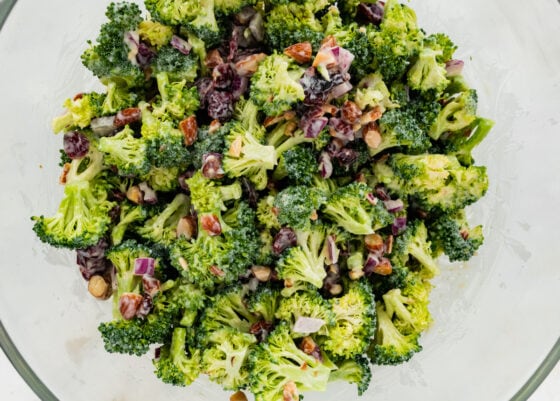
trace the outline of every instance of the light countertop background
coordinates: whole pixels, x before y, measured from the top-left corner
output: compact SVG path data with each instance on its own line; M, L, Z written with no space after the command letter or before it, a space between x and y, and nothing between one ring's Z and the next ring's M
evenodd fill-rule
M0 400L5 401L40 401L36 395L31 390L15 370L2 351L0 351ZM560 401L560 364L558 364L545 381L533 395L529 401ZM495 401L493 400L477 400L480 401Z

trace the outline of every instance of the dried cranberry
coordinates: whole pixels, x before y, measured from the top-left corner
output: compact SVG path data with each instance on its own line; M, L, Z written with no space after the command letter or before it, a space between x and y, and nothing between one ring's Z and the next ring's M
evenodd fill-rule
M89 280L93 275L102 274L109 268L110 262L105 257L105 252L109 246L107 239L101 238L97 244L84 249L79 249L76 251L77 263L78 264L82 275L85 280Z
M258 194L253 184L246 177L242 177L241 180L242 187L243 191L244 199L247 199L250 206L255 207L257 206L258 198Z
M187 183L186 180L190 178L194 175L194 171L188 171L184 173L180 175L179 175L178 179L179 185L181 188L182 189L188 193L189 192L189 188Z
M214 87L214 83L212 79L208 77L204 77L204 78L199 79L196 83L197 88L199 93L200 105L202 108L206 107L207 103L207 96L208 96L210 92L212 92Z
M233 104L233 98L231 93L214 90L207 94L207 112L209 117L215 119L222 121L227 121L232 117L234 109Z
M245 76L241 76L237 74L235 74L232 81L231 86L231 93L234 100L239 100L241 97L246 91L248 87L249 82L249 78Z
M370 23L377 26L382 22L384 13L384 7L378 2L376 3L360 3L357 8L356 18L359 22L366 23Z
M272 249L275 254L280 254L286 249L297 245L297 238L295 232L290 228L284 227L278 232L274 238Z
M342 166L347 167L351 166L357 159L358 158L358 154L355 150L347 148L343 148L345 149L340 150L336 156L337 159Z
M149 47L149 46L142 42L141 41L138 47L138 52L136 56L136 60L140 66L144 68L148 66L154 58L156 55L155 51Z
M90 142L86 136L77 131L73 131L64 134L63 143L63 148L68 157L72 159L81 159L88 153L89 149Z
M212 75L214 82L214 88L226 89L230 87L232 83L234 76L234 71L229 63L224 63L217 66L213 69Z
M339 138L345 141L350 141L354 140L354 133L352 125L346 123L340 118L335 117L331 117L329 121L329 127L331 135L336 138Z

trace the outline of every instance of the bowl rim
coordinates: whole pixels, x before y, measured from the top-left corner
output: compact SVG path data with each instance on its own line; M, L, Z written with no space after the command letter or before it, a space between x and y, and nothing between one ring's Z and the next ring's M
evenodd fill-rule
M43 401L60 401L42 381L25 360L17 348L0 320L0 347L6 355L8 359L15 369L35 394ZM514 394L510 401L527 401L529 398L542 383L553 369L560 361L560 336L539 366L520 389ZM0 32L17 0L0 0Z

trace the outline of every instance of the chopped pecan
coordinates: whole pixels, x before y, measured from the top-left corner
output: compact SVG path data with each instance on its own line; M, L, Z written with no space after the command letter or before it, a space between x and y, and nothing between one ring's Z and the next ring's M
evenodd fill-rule
M362 132L362 136L364 141L370 149L376 149L381 145L382 139L378 124L376 122L372 122L367 124L364 128Z
M211 236L216 236L221 234L222 230L221 225L217 216L213 214L205 214L200 217L200 223L203 229Z
M197 137L197 133L198 127L197 122L195 116L190 116L183 120L179 124L179 128L183 134L184 138L184 142L186 146L190 146L196 141Z
M297 43L288 47L284 50L284 54L294 59L297 63L302 64L307 63L311 61L312 53L312 46L310 42L303 42L301 43Z
M347 100L344 104L342 108L342 120L348 124L353 124L357 123L362 115L362 112L355 102L351 101L352 100Z
M123 127L132 123L140 121L141 117L141 112L140 108L133 107L131 108L127 108L122 110L118 112L113 122L114 126L117 128Z

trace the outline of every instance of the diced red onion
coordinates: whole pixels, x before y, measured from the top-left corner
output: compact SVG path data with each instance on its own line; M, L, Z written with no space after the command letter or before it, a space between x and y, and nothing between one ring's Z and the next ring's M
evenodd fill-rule
M95 134L98 136L108 136L114 133L116 128L114 124L115 116L106 116L92 119L90 125L93 132Z
M145 275L152 276L154 275L155 267L155 258L144 257L146 258L136 258L134 262L134 275L141 276Z
M406 229L407 225L407 221L406 217L397 217L394 221L392 227L392 233L395 237L396 236L402 233Z
M366 199L370 204L375 206L378 202L380 200L371 193L367 193L369 194L366 194Z
M180 52L185 55L189 55L190 52L192 48L192 45L187 41L183 39L176 35L173 35L170 42L170 45L174 48Z
M377 197L384 201L389 200L390 198L387 192L385 187L381 186L376 186L375 190Z
M330 178L333 172L333 167L331 158L327 152L323 151L320 156L319 159L319 172L322 178L326 178L324 179Z
M318 117L320 118L308 119L302 121L303 129L306 138L317 138L321 131L324 129L328 122L328 117Z
M142 199L144 203L149 204L156 204L158 201L157 195L155 191L151 188L150 188L146 182L142 182L138 184L139 189L141 190L143 194L143 198Z
M335 57L337 57L338 65L341 73L344 74L348 72L350 68L351 64L355 57L354 56L351 52L343 48L339 48L339 54Z
M390 212L393 213L403 210L404 206L404 202L400 199L396 199L398 200L388 200L384 201L385 208Z
M123 42L127 45L128 49L129 47L128 59L131 63L135 65L140 65L136 59L138 52L139 44L140 42L139 33L135 31L129 31L124 34Z
M375 253L369 253L365 262L363 270L366 275L372 274L374 269L379 263L380 259L380 255L379 255Z
M299 317L294 324L293 331L297 333L314 333L320 330L325 323L326 322L322 319L306 317Z
M136 56L136 60L139 65L143 68L144 68L148 67L151 62L156 56L156 52L146 44L141 42L138 47L138 52Z
M338 262L340 251L337 246L335 240L335 236L330 234L327 238L326 246L328 263L329 265L338 263Z
M449 60L446 64L445 68L446 68L447 75L448 77L452 77L457 76L461 74L464 66L464 62L461 60Z
M352 84L348 81L346 81L341 84L338 85L333 88L330 95L334 98L338 98L344 95L349 92L353 88Z

